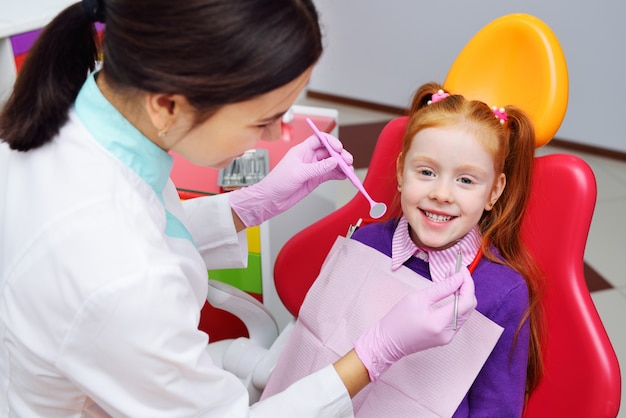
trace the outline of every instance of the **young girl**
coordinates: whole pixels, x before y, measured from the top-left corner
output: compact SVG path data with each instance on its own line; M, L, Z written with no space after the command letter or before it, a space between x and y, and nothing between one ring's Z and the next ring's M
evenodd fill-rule
M539 344L539 304L540 274L520 239L521 220L529 197L535 142L531 123L521 111L511 106L494 109L484 103L444 92L441 86L430 82L417 90L410 111L410 120L397 161L398 188L403 216L399 218L361 228L352 237L385 253L392 258L392 269L404 264L421 275L435 281L440 280L451 269L460 250L464 265L470 265L475 259L479 260L473 272L478 303L477 310L504 328L502 336L454 416L521 416L526 392L535 388L541 375L541 356Z
M376 249L391 258L390 267L395 271L403 265L422 276L435 282L441 281L456 268L457 258L461 257L463 266L468 266L475 282L477 310L504 329L500 338L453 416L520 417L523 411L526 395L535 388L541 376L539 293L541 286L541 276L520 239L521 222L529 196L535 145L533 129L529 120L519 109L511 106L493 109L483 102L467 100L462 96L444 92L439 84L429 83L417 90L411 107L409 123L397 161L397 179L401 214L386 221L366 225L355 232L352 238ZM368 415L366 400L358 400L365 406L355 405L356 415Z

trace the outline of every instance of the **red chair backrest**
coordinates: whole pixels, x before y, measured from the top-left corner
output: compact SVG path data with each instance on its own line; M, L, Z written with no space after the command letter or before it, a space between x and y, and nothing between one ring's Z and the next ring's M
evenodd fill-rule
M533 176L532 193L524 219L522 234L524 241L546 276L547 284L543 304L547 320L547 338L544 345L545 377L529 400L524 417L615 417L619 409L621 394L621 378L619 364L614 350L591 298L584 276L584 251L595 205L597 192L595 178L589 166L578 157L564 154L555 154L536 158Z
M619 365L615 353L590 296L583 273L583 256L596 198L596 185L593 173L584 161L572 155L556 154L536 158L531 196L523 224L523 238L546 276L547 286L543 304L547 319L548 340L544 343L546 376L529 401L524 417L615 417L619 408L621 393L621 381ZM307 291L319 273L323 261L338 235L345 235L350 224L354 224L359 217L368 221L369 206L366 200L359 194L341 208L303 230L287 242L277 256L274 274L278 294L289 311L296 317ZM375 200L385 202L390 208L397 189L395 164L408 118L402 117L390 121L381 132L364 183L365 187Z

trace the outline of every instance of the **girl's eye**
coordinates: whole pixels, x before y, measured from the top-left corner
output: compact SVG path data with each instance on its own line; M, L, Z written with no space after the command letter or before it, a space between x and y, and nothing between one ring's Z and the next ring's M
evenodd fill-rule
M464 178L460 178L459 181L463 184L468 184L468 185L473 183L471 179L466 177L462 177Z
M434 174L431 170L425 169L420 169L422 170L418 170L418 173L424 176L433 176Z

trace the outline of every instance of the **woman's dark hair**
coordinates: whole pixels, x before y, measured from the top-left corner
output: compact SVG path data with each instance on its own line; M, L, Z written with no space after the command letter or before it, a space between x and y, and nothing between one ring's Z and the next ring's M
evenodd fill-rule
M311 0L189 0L178 2L167 0L99 0L106 25L103 40L103 71L109 84L119 91L141 91L183 95L197 111L197 123L207 118L222 106L251 99L291 82L317 61L322 51L321 34L316 10ZM27 56L11 95L0 114L0 137L13 149L25 151L41 146L51 140L67 120L68 112L89 72L93 70L99 53L93 24L81 4L75 4L62 11L44 30Z

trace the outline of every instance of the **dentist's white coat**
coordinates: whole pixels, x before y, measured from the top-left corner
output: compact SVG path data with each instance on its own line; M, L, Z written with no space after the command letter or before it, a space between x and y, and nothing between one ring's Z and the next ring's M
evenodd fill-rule
M207 291L207 268L242 267L248 251L244 233L236 234L226 195L195 199L181 204L173 184L168 180L171 158L131 128L100 94L91 77L81 92L67 124L52 142L28 153L11 151L0 142L0 416L77 416L106 415L136 417L308 417L352 416L351 403L345 388L331 365L303 380L285 392L249 408L246 390L236 377L215 366L205 351L208 336L196 328Z

